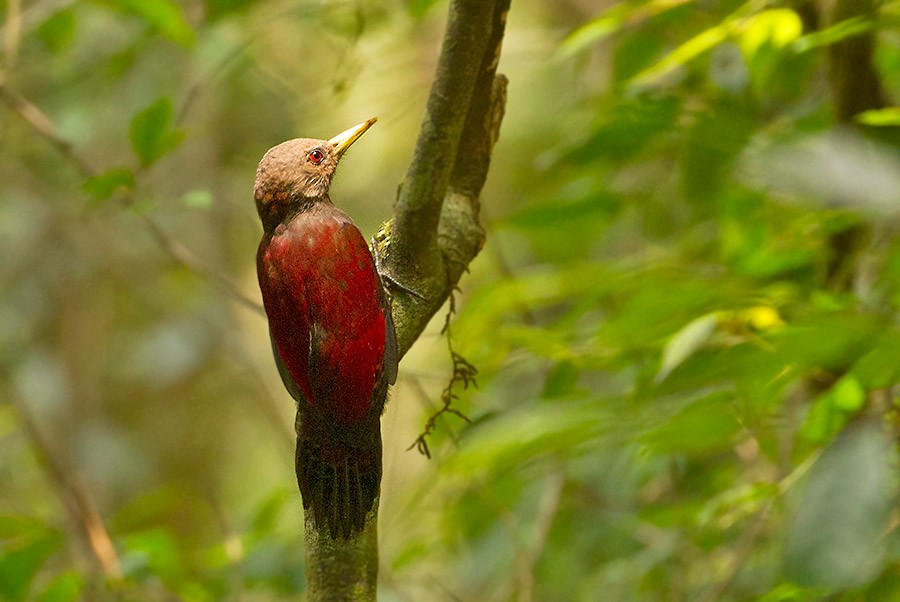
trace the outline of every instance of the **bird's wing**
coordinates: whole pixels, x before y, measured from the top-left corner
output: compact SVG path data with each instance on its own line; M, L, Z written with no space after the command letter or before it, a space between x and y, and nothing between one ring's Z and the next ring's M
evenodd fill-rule
M291 375L280 354L277 347L273 336L270 329L270 340L275 361L279 374L286 389L293 398L299 403L309 403L299 386Z
M340 415L349 423L360 419L368 413L374 401L380 410L384 399L373 399L381 381L396 370L394 358L388 367L384 358L389 351L396 358L393 332L388 336L389 310L383 300L383 290L368 247L360 232L349 220L344 223L334 220L337 224L328 228L327 243L319 243L319 252L311 255L310 272L316 276L306 280L306 294L310 300L309 345L307 368L308 382L314 403Z

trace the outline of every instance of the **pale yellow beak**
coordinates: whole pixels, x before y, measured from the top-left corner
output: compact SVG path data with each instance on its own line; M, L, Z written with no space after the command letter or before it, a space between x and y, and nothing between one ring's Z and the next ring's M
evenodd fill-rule
M333 153L338 160L350 146L378 120L376 116L364 122L354 126L327 141L333 146Z

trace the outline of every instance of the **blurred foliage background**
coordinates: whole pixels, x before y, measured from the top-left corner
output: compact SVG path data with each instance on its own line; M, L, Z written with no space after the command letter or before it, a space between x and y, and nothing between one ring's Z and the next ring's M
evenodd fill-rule
M897 491L900 271L900 111L889 104L900 95L900 3L646 0L514 1L500 70L510 78L508 109L482 203L489 242L465 279L451 333L454 348L480 369L478 386L461 392L456 404L473 422L445 415L430 438L431 461L408 449L436 407L452 368L438 317L404 362L383 422L386 468L381 515L381 600L900 600L900 539ZM258 301L253 255L261 232L250 196L256 163L268 147L294 136L328 137L375 114L380 120L342 164L332 194L370 236L387 216L413 147L443 29L447 2L431 0L3 0L0 135L0 600L283 600L303 598L302 509L292 469L292 404L273 367L264 318L244 300Z

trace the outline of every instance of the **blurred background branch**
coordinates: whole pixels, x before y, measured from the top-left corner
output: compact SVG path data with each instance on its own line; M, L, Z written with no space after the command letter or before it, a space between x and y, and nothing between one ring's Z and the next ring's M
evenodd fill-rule
M875 31L870 29L839 41L829 47L828 52L831 89L834 96L835 116L838 123L852 123L856 116L866 111L884 108L888 103L874 61L875 41ZM828 25L835 26L853 19L862 19L868 22L874 22L877 18L877 4L872 0L836 0L831 9L828 20Z

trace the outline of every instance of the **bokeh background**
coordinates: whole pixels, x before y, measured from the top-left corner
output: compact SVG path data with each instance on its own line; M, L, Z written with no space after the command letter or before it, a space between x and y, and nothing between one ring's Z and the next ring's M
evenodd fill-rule
M513 0L500 69L510 81L506 116L482 201L488 243L463 280L449 334L453 348L479 369L478 388L456 389L455 406L472 421L446 414L428 440L432 459L408 449L438 406L452 368L441 312L404 361L384 418L385 470L380 528L380 600L900 600L897 480L900 280L898 110L889 104L900 95L900 2L809 2ZM0 5L0 499L0 600L291 600L303 598L302 508L292 475L293 407L274 370L255 277L254 257L260 233L251 193L256 164L267 148L294 136L327 138L375 114L380 120L342 161L331 195L370 236L388 215L412 152L442 35L448 2L431 0L1 0ZM836 98L860 101L848 111Z

